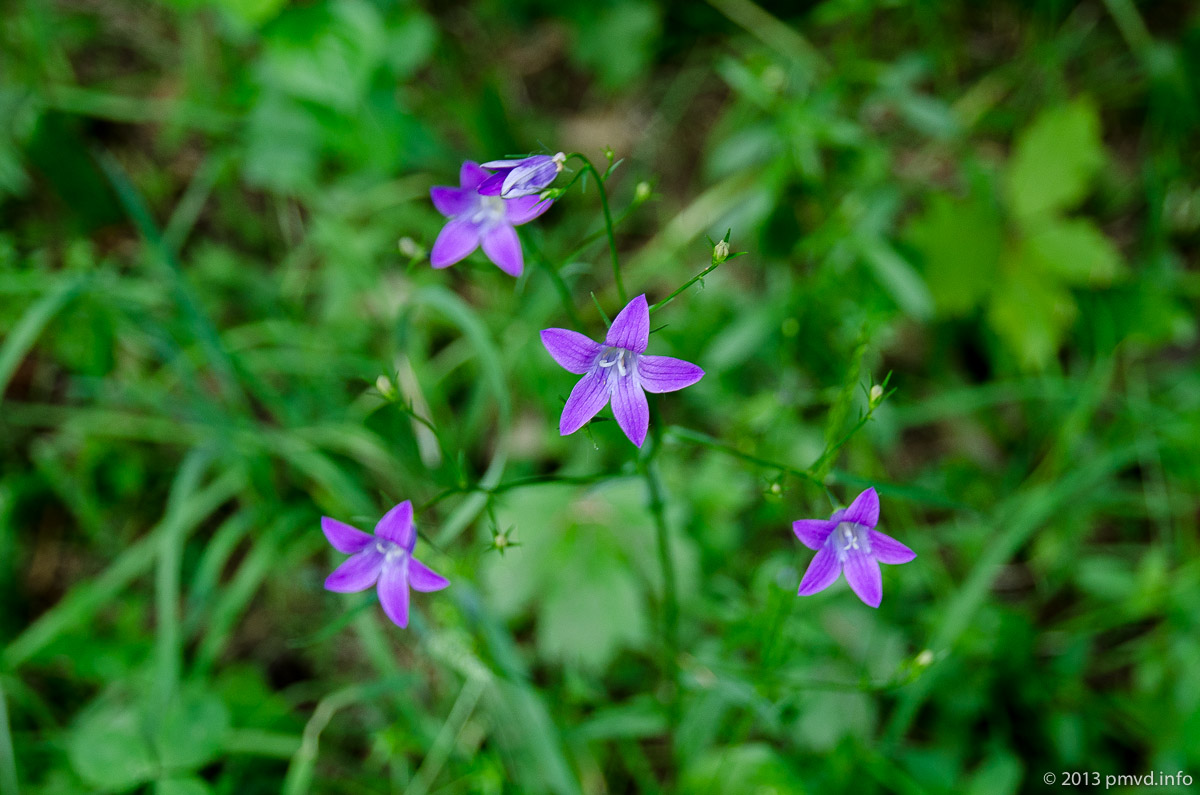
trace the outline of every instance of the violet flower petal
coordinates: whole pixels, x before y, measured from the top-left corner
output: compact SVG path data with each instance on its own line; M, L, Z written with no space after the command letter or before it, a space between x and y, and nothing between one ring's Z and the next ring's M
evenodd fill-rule
M523 270L523 255L518 235L513 227L505 224L497 224L483 233L481 242L484 253L504 272L515 277L520 276Z
M407 552L411 552L416 543L416 533L413 521L413 507L410 500L405 500L392 508L380 519L375 528L376 536L398 544Z
M607 346L625 348L641 355L647 348L649 333L649 312L646 297L642 294L631 300L614 319L604 341Z
M488 169L512 169L522 164L526 159L499 159L485 162L481 165Z
M401 628L407 627L409 614L409 594L407 564L407 559L401 559L384 566L378 584L378 596L385 613L391 621Z
M474 192L491 174L486 170L473 161L465 161L460 168L460 184L463 189L469 193Z
M324 587L328 590L341 593L351 593L366 590L377 582L386 556L377 546L371 546L347 559L325 579Z
M414 558L409 558L408 581L412 589L421 592L429 592L441 590L450 584L448 579L435 572L424 564Z
M828 545L823 545L810 563L799 585L798 595L803 596L812 595L829 587L838 577L840 570L836 554Z
M372 543L374 539L371 535L349 525L328 517L322 517L321 526L325 536L329 542L337 551L348 554L352 554L360 552Z
M431 251L430 261L433 268L444 268L459 262L473 252L479 244L479 228L467 218L454 218L445 225L439 234Z
M876 530L870 530L869 536L871 552L879 562L887 564L903 564L911 561L916 558L916 553L904 544L885 534Z
M633 377L617 377L612 394L612 407L614 416L619 426L629 439L639 448L643 445L648 430L649 412L647 400L644 392Z
M844 566L846 578L851 588L866 605L877 608L880 604L882 599L882 578L878 561L871 555L859 549L850 549L847 554Z
M492 174L480 184L476 190L480 195L487 196L497 196L501 194L503 190L504 181L507 174L507 170L500 173ZM485 166L490 168L493 166Z
M607 374L591 372L580 379L573 389L565 404L560 420L560 435L568 435L575 432L590 420L608 403L610 395Z
M840 517L841 521L853 522L868 528L874 528L879 519L880 507L878 496L874 488L869 488L857 496L850 506L842 512Z
M701 368L689 362L672 357L648 355L642 354L637 361L637 375L644 390L653 393L662 393L676 391L692 385L699 381L705 374Z
M513 226L519 226L529 222L539 217L547 211L554 203L552 199L542 199L536 195L505 200L506 221Z
M591 370L602 350L603 346L580 333L571 330L556 328L541 330L541 338L544 346L556 363L573 374L581 375Z
M829 535L837 527L837 522L829 520L804 519L793 522L793 530L798 539L809 549L818 550L824 545Z
M443 186L435 186L430 189L431 200L438 212L445 216L450 217L460 215L468 211L473 204L474 198L469 191L458 188Z

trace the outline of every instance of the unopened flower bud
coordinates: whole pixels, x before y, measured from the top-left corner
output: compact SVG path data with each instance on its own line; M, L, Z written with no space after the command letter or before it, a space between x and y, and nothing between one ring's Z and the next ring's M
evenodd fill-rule
M640 203L649 199L651 195L652 191L650 183L646 181L640 181L635 188L634 201Z
M727 260L729 256L730 250L727 240L719 240L714 246L712 256L712 263L715 265L720 264Z
M884 391L882 386L878 384L872 386L869 392L869 403L871 408L877 407L883 399Z
M395 400L397 393L396 387L386 375L380 374L375 383L376 389L385 399L390 401Z
M411 259L419 259L424 257L426 252L413 238L406 236L399 239L398 244L398 248L401 254Z

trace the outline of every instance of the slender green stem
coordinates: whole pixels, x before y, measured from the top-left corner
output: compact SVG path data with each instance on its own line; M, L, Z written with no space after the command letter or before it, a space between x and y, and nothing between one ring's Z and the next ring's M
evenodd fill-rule
M596 168L587 157L579 153L573 153L568 157L580 160L583 164L583 170L591 172L595 177L600 198L610 250L614 280L622 306L627 302L627 296L620 273L619 260L615 240L614 227L603 178Z
M639 460L638 466L647 486L649 501L648 507L655 524L657 553L663 576L662 619L665 658L664 663L665 675L670 685L669 718L672 736L679 723L680 713L680 691L681 687L679 657L679 608L675 569L670 547L669 529L666 520L662 486L658 476L654 460L662 446L661 424L655 410L655 421L651 427L655 429L652 436L652 445L647 456Z
M480 493L490 496L525 487L556 483L572 485L589 485L603 480L623 476L618 473L605 473L579 476L543 475L520 478L490 487L479 484L472 484L446 489L423 504L417 510L418 515L457 494Z
M775 469L805 480L820 486L824 486L823 481L816 477L808 470L747 454L720 440L703 433L679 426L670 426L666 431L667 435L676 440L692 443L722 452L738 459L764 468Z
M569 288L556 267L550 262L538 246L531 240L529 235L522 235L522 239L528 249L534 254L537 265L543 269L547 274L559 295L560 300L564 309L577 329L583 328L582 321L573 303Z
M651 313L665 306L681 293L716 269L722 264L737 255L735 253L727 258L718 262L714 262L708 267L681 286L675 290L665 298L651 306L649 310Z
M4 690L2 682L0 682L0 795L18 795L19 791L14 751L12 743Z

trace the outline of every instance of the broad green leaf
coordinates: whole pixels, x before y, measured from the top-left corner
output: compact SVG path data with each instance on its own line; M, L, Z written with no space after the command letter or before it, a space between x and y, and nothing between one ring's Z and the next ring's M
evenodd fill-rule
M969 312L984 298L994 283L1003 246L1004 231L999 212L989 203L979 199L959 200L944 194L935 194L923 214L910 221L907 237L923 256L925 267L925 279L940 314L953 315Z
M638 646L645 638L647 628L640 588L628 565L619 558L609 546L598 542L590 529L581 529L541 604L538 615L538 640L541 651L548 658L594 670L602 669L623 646Z
M1050 220L1027 232L1025 243L1030 248L1029 255L1038 261L1043 271L1070 285L1089 286L1106 285L1112 282L1120 272L1122 265L1121 255L1112 243L1091 221L1081 218Z
M781 755L768 745L759 743L729 747L699 757L682 773L680 791L689 795L758 795L762 793L786 793L800 795L806 791L798 775Z
M869 696L863 693L850 692L818 691L808 696L803 703L796 729L800 743L816 751L831 751L844 737L867 739L874 730L877 718L876 709Z
M157 774L158 766L152 750L146 741L146 728L141 712L132 704L117 697L103 697L80 716L67 738L67 753L74 771L90 786L99 789L121 791L150 780Z
M159 780L155 783L154 795L208 795L211 791L207 784L198 778L189 777L187 778L175 778Z
M217 0L215 4L227 12L242 23L255 29L278 15L289 0Z
M609 88L618 88L639 77L646 69L654 55L661 25L660 12L656 5L642 0L620 0L616 3L596 10L589 10L579 22L579 30L572 55L581 64L595 71L601 82Z
M967 791L968 795L1011 795L1019 791L1025 766L1018 757L1006 751L997 751L992 753L972 776Z
M1096 110L1089 100L1080 99L1066 105L1044 111L1018 136L1007 174L1007 191L1010 208L1019 222L1052 212L1066 210L1078 204L1088 193L1093 178L1104 163L1105 153L1100 134L1100 120Z
M1035 263L1031 264L1016 255L1000 279L991 297L987 317L992 328L1024 369L1043 370L1056 355L1066 330L1071 326L1078 311L1072 296L1055 282L1039 274Z
M190 770L198 768L212 760L220 751L223 739L229 728L229 713L223 702L216 696L208 692L193 688L185 688L175 696L162 718L158 735L155 740L159 759L163 767L169 770Z

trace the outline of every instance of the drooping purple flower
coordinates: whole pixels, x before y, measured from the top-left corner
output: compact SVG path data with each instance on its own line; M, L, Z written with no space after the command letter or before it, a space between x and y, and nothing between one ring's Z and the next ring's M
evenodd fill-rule
M697 383L705 372L694 364L673 357L646 355L650 327L648 305L644 294L633 299L614 319L603 343L599 343L578 332L557 328L542 330L541 337L544 345L556 362L571 373L583 375L568 397L560 419L560 434L565 436L578 430L611 401L615 420L626 435L638 448L643 444L648 429L649 411L645 392L662 393L676 391Z
M352 555L327 577L324 586L327 590L342 593L360 592L376 585L380 601L385 613L392 622L403 628L407 626L409 614L409 588L421 592L437 591L449 586L449 581L414 558L412 553L416 540L412 503L406 500L393 508L378 522L372 535L329 517L322 517L322 529L329 543L340 552Z
M880 510L878 495L872 487L857 496L848 508L835 511L828 520L804 519L793 523L794 533L803 544L817 553L801 580L798 593L802 596L812 595L830 586L843 571L851 588L867 606L878 607L882 598L882 577L879 563L902 564L914 559L917 555L905 545L874 529L878 522Z
M481 246L485 254L502 270L515 277L523 272L523 254L519 238L514 227L527 223L543 214L554 202L531 195L508 199L496 195L490 196L481 195L478 189L490 175L475 162L463 162L460 172L460 187L438 186L431 188L431 198L436 209L450 219L440 232L432 248L430 258L433 268L444 268L459 262Z
M508 199L531 195L540 193L552 183L563 169L567 157L560 152L553 156L543 155L534 155L520 160L495 160L483 164L484 167L496 171L479 186L479 193L486 196L498 195Z

